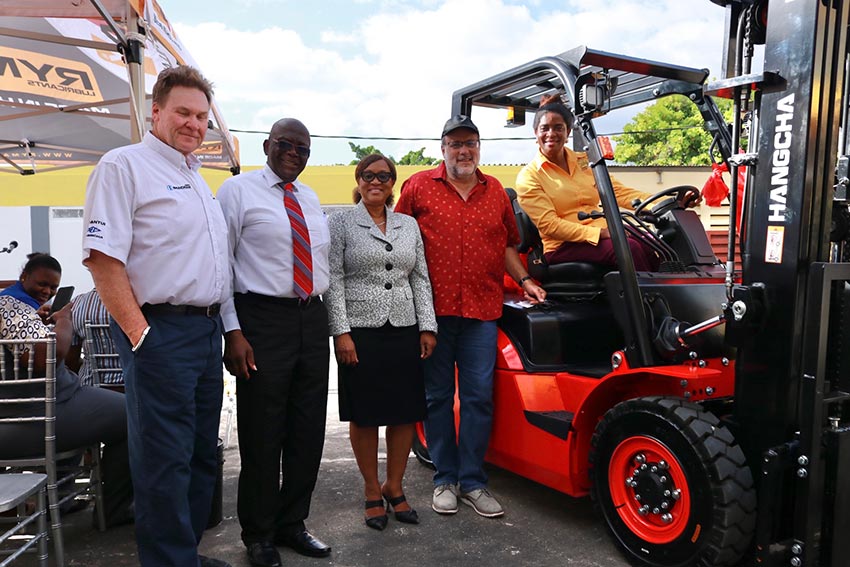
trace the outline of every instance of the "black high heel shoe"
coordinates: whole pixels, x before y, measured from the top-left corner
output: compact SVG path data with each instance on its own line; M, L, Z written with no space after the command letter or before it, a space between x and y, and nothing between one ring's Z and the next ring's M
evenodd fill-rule
M419 518L417 512L412 507L408 510L404 511L399 511L395 510L395 507L407 501L404 493L399 496L397 497L390 497L384 494L384 498L387 502L387 511L393 511L396 520L403 523L412 524L419 524Z
M388 517L386 513L378 516L366 516L365 523L368 527L381 531L386 528L388 521ZM384 503L382 499L380 500L369 500L365 501L365 507L367 510L371 508L384 508Z

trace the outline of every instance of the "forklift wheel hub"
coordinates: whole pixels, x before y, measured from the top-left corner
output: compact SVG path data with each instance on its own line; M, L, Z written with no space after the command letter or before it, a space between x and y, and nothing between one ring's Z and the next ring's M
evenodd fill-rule
M635 436L624 440L614 449L609 466L609 486L615 508L621 519L637 535L649 542L657 544L669 543L681 535L688 524L690 505L690 496L684 471L673 453L661 441L645 436Z

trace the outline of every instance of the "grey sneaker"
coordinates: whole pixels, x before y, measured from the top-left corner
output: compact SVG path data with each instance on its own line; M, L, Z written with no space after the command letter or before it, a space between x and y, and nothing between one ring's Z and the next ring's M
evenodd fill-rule
M454 484L445 484L435 487L433 494L432 507L434 511L440 514L454 514L458 512L457 499L457 490Z
M473 507L476 513L484 517L493 518L502 516L505 512L499 503L486 488L472 490L467 493L460 494L460 498L462 502Z

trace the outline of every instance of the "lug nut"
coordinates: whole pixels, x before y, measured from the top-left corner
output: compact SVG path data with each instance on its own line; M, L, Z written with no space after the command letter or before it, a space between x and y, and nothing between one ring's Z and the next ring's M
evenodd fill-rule
M672 497L673 499L678 501L680 499L681 495L681 490L679 489L675 489L672 493Z
M661 460L660 462L659 460L658 467L663 470L669 469L667 468L669 467L665 460Z
M652 513L656 515L660 514L660 509L657 507L656 507L652 509Z
M639 514L643 516L645 516L649 513L650 509L648 505L642 505L638 510Z
M645 455L641 454L637 454L634 459L637 464L641 464L645 463L646 459Z
M666 483L668 479L666 478L668 477L661 475L663 476L659 477L659 482L664 483Z
M794 555L800 555L802 552L802 545L796 543L792 545L791 550Z
M669 508L669 504L667 501L663 501L660 506L662 508L660 509L666 510Z
M671 513L666 513L661 516L661 520L665 523L669 524L673 521L673 517Z
M808 474L807 469L800 467L797 471L797 475L800 479L804 479L807 478Z
M802 466L805 466L809 464L808 456L804 455L800 455L797 460L797 463Z
M803 564L800 558L795 556L796 557L792 557L790 561L790 565L793 567L799 567Z

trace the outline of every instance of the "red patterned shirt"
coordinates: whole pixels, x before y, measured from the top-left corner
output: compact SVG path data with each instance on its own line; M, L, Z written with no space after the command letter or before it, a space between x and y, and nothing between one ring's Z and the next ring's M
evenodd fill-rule
M434 307L437 316L457 316L488 321L501 317L503 296L503 276L505 272L505 249L519 242L517 227L507 194L499 181L478 171L479 183L464 201L447 180L445 165L441 164L437 169L416 173L404 183L395 211L410 215L417 219L423 238L427 263L434 295Z

